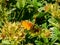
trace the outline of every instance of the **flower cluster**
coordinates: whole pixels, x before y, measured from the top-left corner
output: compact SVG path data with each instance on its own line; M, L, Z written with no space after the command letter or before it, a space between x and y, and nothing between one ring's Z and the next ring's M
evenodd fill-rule
M1 34L0 37L3 41L4 40L16 41L16 43L20 43L18 42L24 40L25 36L24 30L21 26L21 23L17 22L18 23L13 22L15 23L8 22L7 21L1 30Z

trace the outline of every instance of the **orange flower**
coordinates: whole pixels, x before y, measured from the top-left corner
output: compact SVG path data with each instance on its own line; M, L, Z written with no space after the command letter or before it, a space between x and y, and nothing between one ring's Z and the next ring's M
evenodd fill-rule
M30 30L32 28L33 24L30 22L26 21L22 21L22 25L24 28L25 29Z

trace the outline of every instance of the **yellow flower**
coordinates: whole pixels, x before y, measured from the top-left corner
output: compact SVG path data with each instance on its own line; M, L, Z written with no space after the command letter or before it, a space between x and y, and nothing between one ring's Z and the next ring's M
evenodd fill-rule
M56 2L60 2L60 0L56 0Z
M48 12L46 11L51 11L53 8L53 4L47 4L44 8L45 11Z
M2 39L2 35L0 33L0 41Z
M52 31L48 30L46 31L45 32L45 36L48 37L50 36L51 32Z
M49 6L47 4L45 7L45 11L48 11L49 10Z
M51 31L49 30L43 30L43 32L41 34L42 38L46 38L50 37L51 33Z
M26 21L22 21L22 25L24 28L25 29L30 30L32 28L33 24L30 22Z
M52 14L53 17L60 19L60 11L59 10L57 11L53 11Z

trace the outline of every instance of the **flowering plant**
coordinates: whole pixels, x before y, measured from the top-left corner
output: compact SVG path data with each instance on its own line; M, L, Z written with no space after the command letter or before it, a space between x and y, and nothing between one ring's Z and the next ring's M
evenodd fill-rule
M60 0L0 0L0 45L60 45Z

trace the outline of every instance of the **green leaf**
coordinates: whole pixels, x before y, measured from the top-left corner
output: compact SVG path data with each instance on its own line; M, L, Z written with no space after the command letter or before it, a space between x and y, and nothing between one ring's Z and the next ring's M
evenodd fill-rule
M31 1L33 2L34 7L36 7L36 9L38 5L37 0L36 0Z
M44 43L48 43L49 42L48 38L44 38L43 41L44 39Z
M48 24L44 23L42 25L43 28L47 29L47 25Z
M57 37L60 32L58 28L54 27L53 27L52 31L52 35L51 44L52 45L58 40L58 37Z
M37 18L40 18L44 16L44 13L42 12L38 14L40 15L37 16Z
M2 44L5 45L10 45L10 42L7 40L2 40Z
M53 26L59 28L59 26L58 22L55 18L51 18L47 21Z
M23 9L26 4L26 0L17 0L16 7L17 5L17 8L21 9L22 7Z
M43 43L41 41L35 40L35 44L38 45L42 45Z

